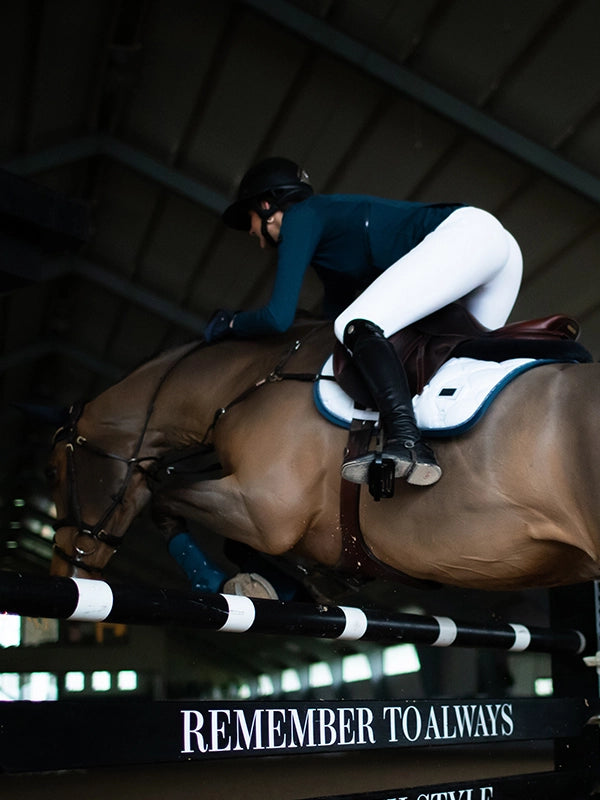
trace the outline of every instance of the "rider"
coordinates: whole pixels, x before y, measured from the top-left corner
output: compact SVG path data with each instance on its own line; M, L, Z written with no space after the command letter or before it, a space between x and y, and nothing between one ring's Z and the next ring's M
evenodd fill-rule
M517 242L490 213L471 206L447 203L425 203L389 200L363 195L314 195L307 173L289 158L267 158L248 170L240 183L237 198L223 213L224 224L258 238L260 246L277 248L277 270L271 298L263 308L236 312L218 310L207 323L205 339L212 342L229 335L248 338L287 330L294 320L301 286L307 267L312 264L324 286L324 313L334 320L335 337L345 346L369 388L380 413L384 441L382 458L393 461L396 478L403 477L412 485L425 486L435 483L443 474L431 449L421 436L413 414L411 394L402 364L387 337L450 303L459 300L484 327L495 328L504 324L516 300L522 273L522 257ZM367 483L373 453L344 462L341 477L356 483Z

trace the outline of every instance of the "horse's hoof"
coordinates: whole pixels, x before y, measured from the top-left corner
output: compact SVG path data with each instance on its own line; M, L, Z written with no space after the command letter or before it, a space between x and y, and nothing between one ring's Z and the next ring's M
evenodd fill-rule
M222 592L225 594L229 594L253 598L278 600L277 592L271 583L263 577L256 573L239 573L223 583Z

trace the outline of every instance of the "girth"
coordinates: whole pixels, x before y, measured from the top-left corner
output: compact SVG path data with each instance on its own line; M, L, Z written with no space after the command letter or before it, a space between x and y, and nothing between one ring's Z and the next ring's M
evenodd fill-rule
M379 560L366 543L360 527L359 508L361 485L342 479L340 493L340 525L342 537L341 556L335 568L339 572L356 577L392 580L416 588L429 590L440 588L441 584L428 580L416 578L392 567ZM374 422L370 420L353 420L350 428L345 458L354 458L367 453L374 430Z

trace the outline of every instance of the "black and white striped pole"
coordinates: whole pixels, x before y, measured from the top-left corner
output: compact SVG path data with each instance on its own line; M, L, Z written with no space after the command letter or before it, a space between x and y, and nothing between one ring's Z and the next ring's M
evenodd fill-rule
M441 647L482 647L517 652L527 651L580 654L586 650L586 638L577 630L556 630L513 623L490 625L474 625L444 617L361 609L354 607L277 601L222 594L184 593L173 590L111 584L99 580L34 576L11 572L0 572L0 612L24 616L53 618L76 621L88 621L154 625L175 624L222 632L309 636L346 641L377 641L383 643L413 643Z

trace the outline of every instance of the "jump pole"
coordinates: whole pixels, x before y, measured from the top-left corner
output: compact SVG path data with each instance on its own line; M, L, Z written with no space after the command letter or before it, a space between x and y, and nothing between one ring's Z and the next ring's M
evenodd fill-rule
M528 651L570 655L584 654L587 647L586 637L577 629L551 629L512 623L489 625L474 625L443 617L360 609L355 607L255 599L235 595L180 592L173 590L111 584L99 580L37 576L3 571L0 575L0 612L25 616L81 621L153 625L176 624L221 632L273 634L317 637L346 641L368 641L423 644L438 647L481 647L517 652Z
M445 782L424 786L411 779L407 787L315 798L311 800L418 800L455 797L465 800L551 800L588 800L598 774L599 731L591 722L598 721L598 675L573 656L585 650L597 650L600 598L595 584L595 603L570 596L573 586L557 598L558 618L551 607L551 630L520 625L471 626L444 618L361 610L354 608L242 598L228 595L184 594L176 591L112 585L101 581L30 576L3 571L0 575L0 611L27 616L154 625L174 623L218 631L293 634L336 639L417 642L437 646L491 647L507 650L535 650L552 654L555 697L535 698L348 701L338 702L316 701L126 701L39 703L21 702L0 704L0 746L2 767L9 772L43 771L44 788L48 788L48 770L83 768L99 765L189 762L221 757L302 755L349 752L354 763L362 749L430 748L436 744L436 764L440 757L438 747L460 753L460 745L473 745L496 763L496 744L552 740L555 744L554 771L492 777L466 777L461 770L445 774ZM205 776L206 764L199 764L202 772L194 774L194 789ZM284 796L279 780L276 796ZM394 753L395 770L401 754ZM253 797L244 784L244 796Z

